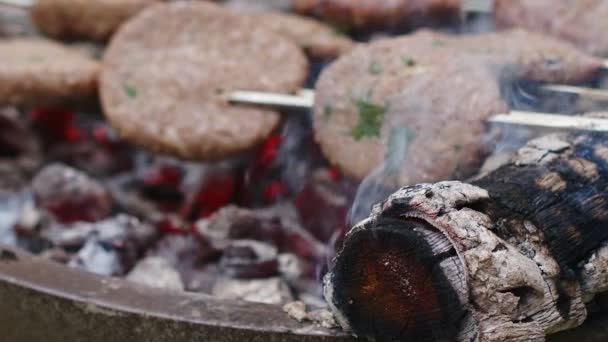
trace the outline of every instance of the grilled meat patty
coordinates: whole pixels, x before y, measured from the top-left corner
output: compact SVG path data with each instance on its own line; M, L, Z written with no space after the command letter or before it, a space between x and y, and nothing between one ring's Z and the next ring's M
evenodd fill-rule
M314 59L321 59L334 58L352 49L354 45L353 41L346 36L337 32L330 27L313 19L295 15L278 12L262 12L247 14L246 17L250 19L254 25L256 24L286 36L290 38L306 51L309 56Z
M360 179L369 174L383 163L393 164L396 160L401 162L399 182L403 184L467 177L475 171L486 154L484 139L488 138L484 120L495 114L507 112L508 108L501 95L501 86L520 78L554 82L583 81L597 73L602 64L598 59L588 56L567 44L535 34L530 34L520 30L471 36L454 36L423 30L411 35L381 40L358 48L340 58L322 74L317 84L314 120L316 138L327 158L349 176ZM528 42L524 47L520 43L523 38Z
M415 26L424 22L454 22L459 20L460 14L460 0L292 0L294 10L300 13L311 14L329 21L344 28L392 27L404 25Z
M104 41L126 20L151 4L159 2L161 0L36 0L31 10L31 17L40 30L44 33L55 38L84 38L99 41Z
M498 76L489 68L479 67L483 60L457 53L447 55L433 54L421 47L414 53L408 46L400 43L400 38L360 47L334 62L321 76L317 84L314 117L315 137L328 160L348 176L361 180L386 161L384 172L397 177L400 184L446 179L472 174L486 154L481 143L485 134L485 121L489 116L508 110L507 106L501 98Z
M400 44L409 46L415 56L415 50L422 48L432 48L433 53L449 54L451 49L486 58L489 64L504 69L504 72L512 72L514 77L536 81L566 83L576 83L588 81L596 77L602 68L602 60L587 54L569 43L541 34L518 29L497 32L468 35L451 35L429 30L420 30L413 34L402 38Z
M567 40L587 52L599 56L608 56L608 36L606 32L608 28L608 2L603 0L494 0L494 14L498 28L522 27L529 30L540 32Z
M277 112L264 108L230 105L224 97L229 91L241 89L288 93L297 90L303 83L307 74L307 60L301 49L288 39L271 31L253 25L227 9L207 2L174 2L150 7L121 27L112 40L104 57L100 85L103 109L110 122L128 140L153 150L191 159L216 159L225 158L248 149L260 142L278 125L280 117Z
M27 106L54 105L92 97L96 94L99 69L99 63L82 52L48 40L29 38L14 38L0 41L0 54L2 61L0 65L0 104L5 105Z

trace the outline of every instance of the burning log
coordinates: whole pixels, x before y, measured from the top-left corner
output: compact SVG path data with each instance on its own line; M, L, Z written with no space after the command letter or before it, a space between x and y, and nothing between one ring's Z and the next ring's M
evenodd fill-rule
M608 141L600 135L551 135L529 142L510 163L476 179L472 183L450 182L417 185L403 188L375 207L370 217L359 224L350 231L325 280L325 296L341 325L359 336L384 341L543 341L546 335L579 326L587 317L586 305L597 294L608 290Z

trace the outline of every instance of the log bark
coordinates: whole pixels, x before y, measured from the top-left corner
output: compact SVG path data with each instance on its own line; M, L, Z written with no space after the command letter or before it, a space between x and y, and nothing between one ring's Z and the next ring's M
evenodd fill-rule
M359 336L380 341L544 341L546 335L580 326L587 317L586 304L597 294L608 291L608 139L600 135L574 135L556 134L533 140L526 145L511 162L468 183L448 182L404 187L375 207L371 215L349 232L324 281L325 297L341 325Z

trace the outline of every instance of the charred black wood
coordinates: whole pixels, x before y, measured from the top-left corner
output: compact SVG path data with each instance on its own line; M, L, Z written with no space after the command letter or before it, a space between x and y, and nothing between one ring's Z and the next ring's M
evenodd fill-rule
M489 173L478 177L469 184L458 182L445 182L404 187L375 207L371 215L349 232L325 279L325 295L340 324L359 336L380 341L544 341L546 335L576 327L587 318L586 304L597 294L608 290L608 141L602 135L551 135L529 142L512 161Z

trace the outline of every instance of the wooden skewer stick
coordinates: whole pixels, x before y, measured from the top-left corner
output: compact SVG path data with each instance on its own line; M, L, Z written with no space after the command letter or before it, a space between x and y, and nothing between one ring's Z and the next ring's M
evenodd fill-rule
M493 123L564 129L608 132L608 119L594 118L554 114L550 113L542 113L518 111L513 111L507 114L499 114L490 118L488 122ZM236 91L229 94L228 99L231 102L246 104L250 104L303 109L310 109L314 104L314 94L311 90L303 89L298 94L292 95L260 92L242 91ZM608 99L606 96L602 99Z

